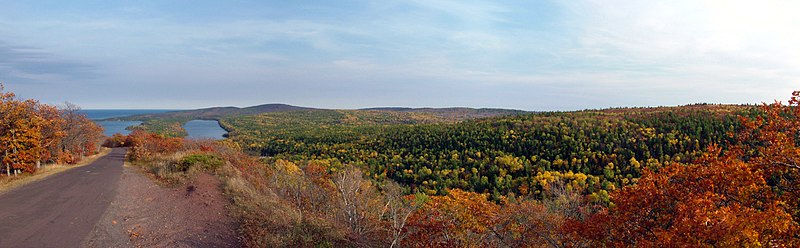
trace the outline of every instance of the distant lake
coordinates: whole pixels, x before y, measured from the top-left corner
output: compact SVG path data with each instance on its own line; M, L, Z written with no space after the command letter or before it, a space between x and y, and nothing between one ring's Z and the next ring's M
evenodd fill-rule
M183 126L188 134L188 138L197 139L209 138L214 139L224 139L223 135L227 133L225 130L220 127L218 121L212 120L193 120L188 122Z
M134 126L138 125L142 123L141 121L94 121L98 124L104 128L104 135L108 136L112 136L117 133L124 135L128 135L131 131L125 129L130 126Z
M155 110L137 109L90 109L88 110L80 110L80 112L85 114L89 119L93 120L104 128L104 133L107 137L117 133L125 135L130 134L130 131L125 128L132 126L140 125L142 121L98 121L109 118L124 117L135 115L161 113L179 110L169 110L159 109ZM187 138L199 139L203 138L220 139L224 139L223 135L228 132L222 129L217 121L211 120L193 120L188 122L183 126L188 134Z
M141 124L141 121L96 121L98 120L110 118L131 116L134 115L147 114L162 113L177 110L151 109L83 109L78 112L85 114L89 119L93 120L98 124L104 128L104 135L109 136L118 133L125 135L130 134L130 131L125 129L130 126L135 126Z

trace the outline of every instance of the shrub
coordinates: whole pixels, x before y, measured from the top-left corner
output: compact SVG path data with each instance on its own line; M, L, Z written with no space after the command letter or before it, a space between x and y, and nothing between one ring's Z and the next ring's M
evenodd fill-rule
M176 169L183 172L188 171L191 167L196 166L201 166L202 169L211 171L216 169L224 163L223 160L216 155L212 154L192 154L184 157L176 164Z
M106 147L112 148L117 147L123 147L130 146L130 144L126 142L128 138L127 136L118 133L113 135L113 136L108 138L103 142L103 146Z

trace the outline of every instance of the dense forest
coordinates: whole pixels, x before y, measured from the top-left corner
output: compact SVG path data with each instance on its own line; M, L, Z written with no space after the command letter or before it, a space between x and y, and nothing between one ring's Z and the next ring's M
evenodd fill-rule
M231 132L228 136L250 154L302 163L312 160L322 160L332 165L332 169L346 165L354 165L365 170L372 179L378 181L390 179L407 187L406 194L419 192L431 195L445 195L448 190L456 188L472 192L489 193L494 201L507 194L541 196L545 186L555 181L566 183L569 190L576 190L602 203L608 203L608 192L636 182L644 168L656 169L673 162L690 162L699 157L708 144L730 144L732 134L740 125L736 114L747 114L748 106L693 105L683 107L622 109L595 111L537 113L470 120L457 122L429 115L379 111L342 111L324 110L279 112L222 119L222 125Z

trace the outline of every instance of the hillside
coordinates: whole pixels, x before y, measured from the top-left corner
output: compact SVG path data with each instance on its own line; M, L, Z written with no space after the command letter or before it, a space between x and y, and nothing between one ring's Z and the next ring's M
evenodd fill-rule
M316 159L328 159L334 163L363 165L376 181L391 179L407 187L408 192L422 192L428 194L443 194L453 187L475 192L491 193L494 200L510 193L541 197L542 191L549 182L558 181L575 184L570 187L592 197L599 203L608 203L608 192L635 183L644 168L656 169L672 162L690 162L699 157L709 144L724 144L731 141L728 135L739 127L738 115L747 114L751 107L736 105L689 105L677 107L634 108L534 113L455 120L462 115L443 115L453 113L478 112L474 110L448 109L435 115L431 109L422 109L320 110L266 113L259 115L229 117L220 120L223 127L230 131L229 138L254 155L287 159L294 162ZM456 116L451 119L442 116Z
M309 110L313 108L302 107L283 104L265 104L261 105L242 108L236 107L215 107L191 110L174 111L162 113L152 114L136 115L124 117L104 119L107 120L111 120L132 121L130 120L146 121L156 119L177 119L181 120L202 119L206 119L215 120L226 116L243 115L251 115L265 113L298 110Z
M520 110L487 108L477 108L479 109L471 108L456 107L448 108L414 108L392 107L381 107L377 108L371 108L361 109L361 110L384 111L411 113L424 113L445 118L445 119L464 120L489 117L511 115L516 115L528 113L528 112Z
M319 118L324 119L333 115L345 117L340 120L330 120L336 123L345 123L357 125L362 124L410 124L433 123L448 123L488 117L516 115L528 113L520 110L496 109L448 108L377 108L354 110L335 110L301 107L283 104L265 104L246 108L230 107L218 107L151 114L137 115L115 118L103 119L114 121L143 121L143 124L130 128L158 133L173 137L180 137L188 135L182 127L185 122L196 119L213 120L269 114L285 115L292 120L305 120L312 121Z

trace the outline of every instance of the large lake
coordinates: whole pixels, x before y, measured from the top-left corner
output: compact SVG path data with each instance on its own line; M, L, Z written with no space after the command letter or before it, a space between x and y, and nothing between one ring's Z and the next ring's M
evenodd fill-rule
M223 135L227 133L225 130L220 127L218 121L214 120L193 120L188 122L183 126L188 134L188 138L197 139L202 139L206 138L215 139L224 139Z
M214 139L224 139L223 135L228 132L222 129L217 121L211 120L193 120L188 122L183 126L188 134L187 138L198 139L203 139L207 138ZM135 126L141 124L141 121L95 121L104 128L104 134L107 136L111 136L117 133L125 135L130 134L130 131L125 129L130 126Z

